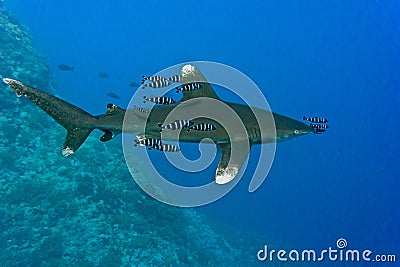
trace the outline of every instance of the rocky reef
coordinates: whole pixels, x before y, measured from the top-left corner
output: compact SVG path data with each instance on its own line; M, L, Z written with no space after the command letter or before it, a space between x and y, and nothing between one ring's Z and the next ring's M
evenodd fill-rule
M253 260L254 250L244 244L248 243L243 235L221 235L209 225L206 218L189 209L171 207L154 200L143 193L133 180L125 164L119 139L110 141L106 144L99 142L100 132L92 134L80 150L71 158L63 158L60 152L65 135L65 130L52 121L40 110L23 99L16 98L13 91L1 84L0 102L3 107L0 112L0 242L0 266L143 266L232 265L240 259L244 264ZM142 175L139 169L136 175Z
M52 76L45 58L39 54L35 47L31 37L27 29L19 24L18 20L5 9L1 7L1 2L0 4L0 75L7 77L13 77L39 88L49 88L52 81Z
M25 99L16 97L13 91L1 83L0 88L0 184L0 266L207 266L250 266L256 263L254 242L236 233L222 233L210 225L205 217L189 209L170 207L152 199L142 192L134 182L125 164L119 138L105 144L98 141L101 132L94 132L76 154L69 158L63 158L60 151L66 131ZM44 90L51 90L51 76L44 56L39 56L26 29L4 9L0 9L0 73L5 77L15 78ZM143 175L138 168L136 175Z

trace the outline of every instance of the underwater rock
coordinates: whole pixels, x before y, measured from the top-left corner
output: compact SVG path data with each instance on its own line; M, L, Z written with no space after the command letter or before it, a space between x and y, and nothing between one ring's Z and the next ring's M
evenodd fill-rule
M68 168L65 166L60 166L57 170L57 174L61 176L66 176L68 172Z
M32 39L27 29L23 26L19 24L18 20L5 9L0 7L0 74L4 77L8 77L22 80L33 86L47 90L51 88L53 77L50 72L45 58L39 54L33 43Z

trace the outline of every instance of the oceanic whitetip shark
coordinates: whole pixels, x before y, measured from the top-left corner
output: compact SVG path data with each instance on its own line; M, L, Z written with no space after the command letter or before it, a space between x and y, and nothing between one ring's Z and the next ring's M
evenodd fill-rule
M179 142L191 142L198 143L207 138L215 143L222 154L216 171L216 183L221 184L229 182L235 177L248 155L251 145L284 141L313 132L313 128L301 122L269 111L240 104L223 101L217 95L201 73L194 67L190 81L199 81L203 83L202 89L191 91L183 91L183 99L171 105L154 106L148 114L132 109L124 109L112 104L107 105L107 112L102 115L93 116L80 108L46 92L33 88L19 81L7 77L2 80L14 90L18 97L24 96L44 111L67 130L67 134L62 151L63 156L70 156L80 147L91 132L95 129L100 129L105 134L99 139L104 142L109 141L118 134L122 132L132 133L138 136L149 138L161 139L159 124L165 122L167 117L174 108L182 103L182 113L190 117L196 116L196 110L210 109L209 104L214 102L207 102L206 106L200 106L204 99L216 100L224 104L235 112L243 123L245 134L239 128L228 133L221 124L207 118L199 118L201 123L212 123L217 126L216 130L207 132L195 131L188 132L184 130L179 133ZM274 121L275 129L260 127L256 117L271 117ZM164 129L162 133L162 140L176 140L176 133L172 134ZM233 157L233 144L245 144L239 156ZM125 116L130 118L128 122L124 121ZM178 119L191 119L189 118L174 118ZM185 82L189 82L188 77Z

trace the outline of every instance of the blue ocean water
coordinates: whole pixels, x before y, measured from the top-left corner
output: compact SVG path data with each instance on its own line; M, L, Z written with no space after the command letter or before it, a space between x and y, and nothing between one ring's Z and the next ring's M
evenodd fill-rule
M400 230L399 182L400 172L399 133L400 75L400 4L396 1L339 1L335 2L305 1L274 2L262 1L243 2L239 1L116 1L35 1L10 0L3 4L25 25L29 27L37 47L46 57L55 76L57 93L63 98L93 114L103 114L109 101L126 107L134 89L127 85L133 81L140 83L141 75L150 75L169 66L188 61L203 60L220 62L238 69L253 79L265 95L273 111L300 120L305 115L320 115L330 119L330 128L325 135L310 135L278 144L274 164L264 184L254 193L247 192L250 176L246 175L232 192L217 202L197 209L220 226L256 234L267 244L271 242L283 247L324 249L335 245L338 238L345 238L352 248L368 249L382 253L398 253ZM74 72L63 72L56 68L61 63L77 67ZM105 95L109 90L123 97L119 100L111 99ZM110 78L100 79L97 74L102 71L107 72ZM255 167L251 156L248 173ZM255 257L257 251L247 251ZM264 242L256 245L263 249Z

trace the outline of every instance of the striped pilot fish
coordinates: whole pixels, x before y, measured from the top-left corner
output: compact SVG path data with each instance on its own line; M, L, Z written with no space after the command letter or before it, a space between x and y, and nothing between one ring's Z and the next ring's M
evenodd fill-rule
M315 129L325 129L329 128L329 126L325 124L310 123L310 127L311 127Z
M151 81L166 80L166 78L162 76L156 76L158 75L150 76L146 76L142 75L142 84L146 81Z
M162 145L161 139L147 138L142 138L144 139L135 140L134 148L135 147L139 145L140 146L144 146L149 147L150 150L157 147Z
M315 117L311 118L310 116L310 118L305 116L303 116L303 120L306 120L313 123L327 123L328 121L327 119L319 117Z
M212 131L218 128L216 127L218 126L213 125L215 124L203 123L199 123L201 124L194 125L189 127L187 131L190 132L191 130L204 131Z
M146 113L145 114L149 113L149 110L145 108L136 106L135 104L134 106L134 110L138 111L142 113Z
M193 91L201 88L204 85L201 83L196 82L194 83L190 83L179 86L175 88L177 93L180 91Z
M182 79L182 76L180 75L176 75L169 77L168 80L174 83L180 83Z
M164 79L162 80L156 80L149 83L147 83L143 85L143 89L147 88L145 87L157 88L161 88L166 87L172 84L172 82L168 80Z
M168 144L162 144L153 148L156 149L160 151L169 152L178 152L180 151L179 147L174 145Z
M316 134L322 134L326 132L326 129L318 128L316 128L312 131Z
M163 125L160 123L157 125L161 128L160 131L160 133L163 129L174 130L182 129L191 127L194 123L194 120L175 120L175 121L169 124L165 125Z
M156 97L148 98L145 96L143 96L144 100L143 103L146 103L148 101L152 102L156 104L168 105L176 103L175 102L172 98L166 97Z
M163 144L161 140L162 139L146 138L142 138L144 139L135 140L135 144L134 145L135 147L139 145L140 146L146 146L150 150L156 149L157 150L167 152L178 152L180 151L179 147L174 145L168 144Z

